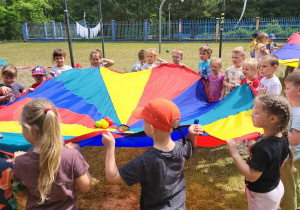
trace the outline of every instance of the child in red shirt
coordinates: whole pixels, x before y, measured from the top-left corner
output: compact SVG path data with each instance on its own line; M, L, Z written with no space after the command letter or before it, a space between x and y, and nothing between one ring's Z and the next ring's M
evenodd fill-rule
M46 78L46 73L45 68L38 66L37 66L32 69L32 76L36 82L36 83L33 84L29 89L29 91L34 91Z
M255 59L251 58L249 58L244 61L242 65L242 71L245 77L241 80L241 85L245 83L250 84L256 89L259 85L260 82L257 77L258 67L257 69L258 63Z

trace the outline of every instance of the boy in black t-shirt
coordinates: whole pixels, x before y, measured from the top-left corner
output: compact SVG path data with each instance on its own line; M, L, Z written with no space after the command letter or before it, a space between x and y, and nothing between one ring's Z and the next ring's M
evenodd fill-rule
M177 106L171 101L164 99L153 99L144 107L137 108L133 113L133 116L144 120L144 131L147 136L153 138L154 145L143 154L137 157L127 164L119 169L116 165L114 152L115 148L115 140L111 133L103 134L103 143L107 148L105 168L106 177L109 182L116 183L124 182L130 186L136 183L141 183L140 209L185 209L185 199L186 195L185 181L183 173L183 167L186 159L188 159L192 156L194 147L196 142L196 136L203 133L201 125L191 125L188 130L187 141L181 140L173 142L170 135L173 129L179 126L180 118L180 112Z

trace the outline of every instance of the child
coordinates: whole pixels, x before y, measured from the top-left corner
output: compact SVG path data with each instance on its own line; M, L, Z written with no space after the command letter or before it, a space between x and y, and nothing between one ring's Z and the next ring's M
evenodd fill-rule
M118 183L124 182L130 186L136 183L141 183L140 209L185 209L185 181L183 173L183 168L185 160L190 158L193 152L197 135L203 133L201 125L191 125L188 131L187 140L172 141L171 136L172 129L178 127L180 120L180 112L177 106L171 101L164 99L153 99L143 108L138 108L133 112L133 116L144 119L144 131L147 136L153 138L154 143L153 147L124 166L118 169L115 161L115 140L111 133L103 134L103 143L107 148L105 168L106 177L109 182Z
M256 31L252 36L252 40L253 40L250 44L250 54L251 58L255 58L255 50L257 43L257 37L258 33Z
M209 60L212 53L212 48L208 45L206 44L199 48L199 56L201 60L199 63L198 72L198 73L202 75L203 78L206 78L209 73L211 73L210 68L209 70L210 62Z
M282 46L274 42L274 38L275 40L276 38L275 34L271 33L270 35L269 33L269 42L266 46L270 53L274 52L275 50L276 49L282 47Z
M172 53L172 60L174 64L180 64L178 65L182 67L185 65L180 62L183 60L183 51L180 49L174 49Z
M140 50L138 53L138 58L139 60L135 62L135 64L131 67L130 72L142 71L141 70L141 68L146 61L145 50Z
M223 81L224 86L228 88L229 92L230 91L237 86L240 85L241 81L244 77L243 73L242 72L242 63L246 58L246 52L245 48L241 47L236 47L232 52L232 60L233 66L230 67L226 69L225 74L224 83Z
M248 200L248 210L254 210L262 209L271 210L277 210L281 199L284 193L283 185L280 179L280 168L288 156L288 161L291 167L293 167L292 161L293 155L289 148L289 144L286 133L290 118L290 107L288 101L283 96L277 95L264 95L255 97L253 111L251 115L254 126L263 129L264 133L257 141L257 143L251 145L249 149L250 155L247 162L247 164L238 153L236 141L232 140L228 140L228 149L238 169L245 177L245 190Z
M261 74L266 76L262 78L258 87L256 90L258 91L258 94L276 94L280 95L282 90L282 86L280 81L278 77L275 75L275 71L277 70L279 63L277 56L273 55L267 55L263 57L262 56L260 63L260 68Z
M261 33L257 35L257 46L255 50L255 58L258 62L263 56L270 54L270 53L266 46L268 42L268 35L265 33Z
M251 58L249 59L247 59L243 62L242 67L243 70L242 71L244 75L244 77L241 81L241 85L245 83L250 84L256 89L257 88L258 88L260 82L257 77L258 68L257 70L258 63L255 59Z
M29 91L34 91L46 78L46 72L44 68L39 66L37 66L32 69L32 76L36 82L36 83L33 84L29 89Z
M90 57L91 65L89 68L98 68L100 66L110 67L114 65L114 61L109 59L103 58L102 53L99 49L97 49L95 50L90 53Z
M146 63L144 63L141 69L142 70L147 70L147 69L155 67L161 64L162 63L166 63L168 62L158 57L158 54L156 49L154 48L148 48L146 51ZM160 62L161 63L156 63L156 60Z
M55 49L53 52L53 61L55 61L57 65L55 66L50 69L50 74L54 77L55 77L62 73L61 72L72 69L72 67L68 65L65 65L66 57L66 52L64 50L60 49Z
M281 179L283 183L285 191L283 198L282 198L280 206L282 210L300 209L300 203L299 201L300 197L300 187L298 183L300 182L300 173L299 175L300 169L300 121L299 123L300 115L300 71L295 71L287 76L284 81L286 89L284 91L287 98L292 107L292 115L290 131L288 133L288 138L291 145L291 149L294 154L294 161L293 163L297 171L291 171L290 165L286 164L281 168Z
M0 84L0 87L4 87L3 86L7 87L11 89L11 91L7 92L8 89L5 89L6 91L5 95L4 93L0 94L0 105L4 105L9 103L15 100L19 95L21 93L26 91L24 86L22 84L18 83L15 82L17 77L17 70L15 66L11 65L7 65L3 67L1 74L2 80L3 78L3 83Z
M224 93L223 83L225 75L222 72L222 59L220 58L212 58L210 62L210 68L212 72L213 73L209 73L207 77L207 88L209 97L209 101L217 101L221 100L224 96L225 92Z
M21 181L25 188L27 196L26 209L77 209L76 204L77 197L76 192L76 188L84 192L88 191L91 186L91 179L88 170L89 166L80 153L80 147L76 144L70 143L63 147L63 141L60 130L60 125L58 113L54 106L49 100L43 99L36 99L26 104L23 109L20 120L23 135L26 140L35 147L25 154L20 156L15 159L14 173L13 176L14 181Z
M16 200L13 195L12 186L12 181L11 179L13 171L13 162L5 158L0 158L0 209L4 209L2 210L9 209L18 209L18 204Z

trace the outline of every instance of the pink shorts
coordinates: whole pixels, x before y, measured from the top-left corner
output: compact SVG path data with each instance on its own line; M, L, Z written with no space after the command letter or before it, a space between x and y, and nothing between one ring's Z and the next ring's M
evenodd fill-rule
M281 181L281 179L277 187L271 191L269 192L263 193L259 193L251 191L246 187L245 186L245 191L248 201L248 209L251 210L277 210L279 206L282 196L283 198L284 191L284 187Z

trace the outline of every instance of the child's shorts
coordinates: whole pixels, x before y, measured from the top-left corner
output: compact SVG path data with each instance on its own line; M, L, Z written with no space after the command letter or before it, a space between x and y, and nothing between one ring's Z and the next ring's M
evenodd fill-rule
M246 187L245 186L245 191L248 201L248 209L251 210L277 210L279 206L282 196L283 198L284 191L284 187L281 181L281 179L277 187L271 191L266 193L259 193L251 191Z

